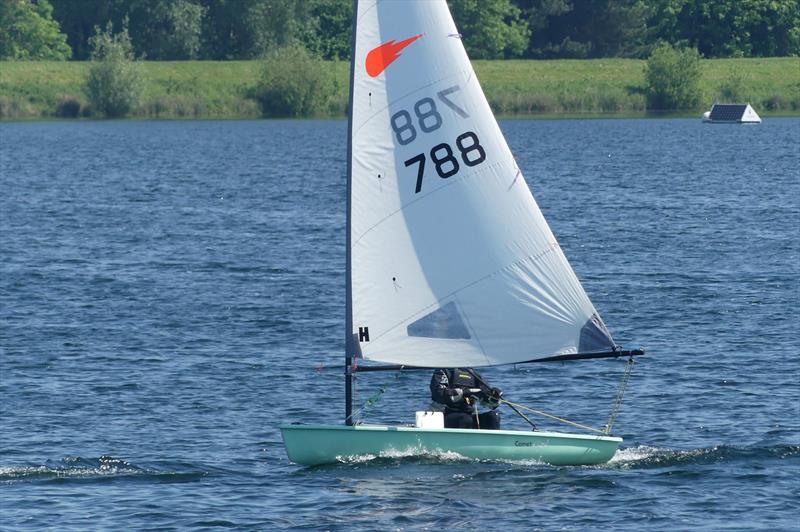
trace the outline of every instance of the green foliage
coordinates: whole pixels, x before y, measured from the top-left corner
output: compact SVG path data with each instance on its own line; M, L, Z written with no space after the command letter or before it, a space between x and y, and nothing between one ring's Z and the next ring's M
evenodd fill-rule
M611 113L643 115L645 111L644 80L644 61L631 59L571 60L530 61L526 60L474 61L473 65L493 109L503 114L516 115ZM141 61L146 84L140 102L132 116L154 118L258 118L262 114L252 88L258 83L262 69L259 61ZM92 109L82 92L92 62L66 61L38 61L34 62L6 62L0 65L0 119L52 118L66 95L79 96L82 117L90 115ZM734 71L743 73L747 99L761 115L798 115L800 111L800 58L701 59L702 75L700 87L704 106L712 102L721 87ZM327 114L338 118L346 115L349 66L346 61L325 62L324 67L336 80L336 89L328 104ZM696 111L686 111L696 117Z
M644 57L660 40L679 47L696 47L704 57L764 57L800 55L800 0L447 0L471 58L561 58ZM256 58L271 50L299 42L323 59L345 59L349 57L352 0L0 0L0 13L23 9L45 13L52 3L54 19L59 22L76 59L89 58L88 41L97 25L104 27L109 20L118 28L126 16L130 20L129 30L136 54L159 60L195 58L223 60ZM0 49L10 27L0 14Z
M254 90L254 97L259 103L264 117L305 117L326 114L328 110L328 105L337 88L326 64L313 56L302 45L292 45L270 52L263 61L261 77Z
M526 21L521 19L521 11L509 0L449 0L449 4L466 49L472 59L487 59L517 57L522 55L526 50L530 36L530 30Z
M306 0L310 3L309 10L310 21L302 37L303 44L312 52L327 60L350 59L352 17L352 2L348 0Z
M590 2L571 2L567 0L518 0L533 31L533 35L529 47L528 55L537 58L565 57L578 58L601 57L639 57L643 55L647 34L647 23L651 10L648 3L641 0L598 0Z
M199 56L202 39L202 21L207 9L196 0L52 0L55 10L55 15L66 31L76 59L88 59L91 52L89 42L96 26L105 27L109 21L119 28L127 17L130 36L137 55L155 59L191 59Z
M314 3L307 0L196 0L208 10L203 23L203 33L204 37L203 56L212 59L249 59L259 57L271 50L298 42L311 23L310 10Z
M67 41L73 52L72 59L86 60L90 57L91 49L88 41L94 34L95 26L104 27L110 21L117 25L121 24L122 16L116 16L117 0L100 1L88 0L49 0L54 8L54 18L60 23L62 30L67 36Z
M71 50L67 44L66 35L60 32L59 25L53 18L53 6L46 0L0 0L0 60L65 60L71 56Z
M55 116L62 118L77 118L80 116L82 105L79 99L73 96L62 96L58 102L56 107Z
M722 102L737 103L749 101L748 87L748 76L740 70L732 70L728 76L720 83L718 91L718 101Z
M654 8L650 21L651 32L653 39L662 39L675 45L696 47L705 57L762 57L800 55L800 0L658 0L653 2Z
M701 95L700 86L701 73L700 68L700 55L696 49L676 49L666 43L662 43L654 49L646 63L645 72L646 90L648 109L658 111L696 109L699 103Z
M188 0L129 0L125 16L129 18L129 27L134 48L138 55L157 60L174 59L192 59L197 57L200 50L202 21L206 8Z
M0 94L0 119L10 119L12 120L34 116L34 108L29 102L19 98L8 97Z
M141 66L135 59L131 42L126 26L117 34L113 34L113 25L109 22L104 32L96 28L95 36L91 38L92 53L91 57L92 63L88 73L85 89L93 109L107 117L122 117L128 115L138 104L142 94L144 79Z

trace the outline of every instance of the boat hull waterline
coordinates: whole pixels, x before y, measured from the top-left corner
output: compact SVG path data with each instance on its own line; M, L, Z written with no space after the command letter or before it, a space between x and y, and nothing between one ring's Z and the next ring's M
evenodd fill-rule
M620 437L583 435L549 432L460 429L436 429L407 426L361 425L355 426L333 425L293 425L280 425L281 431L289 459L298 464L309 466L338 463L360 456L389 457L453 453L469 459L491 460L535 461L553 465L595 465L605 463L611 459L622 441Z

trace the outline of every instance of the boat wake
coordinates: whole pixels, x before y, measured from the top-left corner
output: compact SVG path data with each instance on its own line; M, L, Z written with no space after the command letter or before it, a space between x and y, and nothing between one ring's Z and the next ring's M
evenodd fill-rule
M705 448L686 450L663 448L643 445L635 447L620 449L608 463L595 466L566 466L599 469L644 469L659 468L683 465L706 464L726 462L800 458L800 445L783 445L760 447L743 447L727 445L721 445ZM450 463L463 462L486 463L504 463L522 466L537 466L554 467L535 460L488 460L472 459L451 451L431 451L419 448L412 448L404 450L387 452L377 455L372 454L341 456L336 457L340 464L395 463L399 461L412 461L418 463Z
M164 481L188 481L204 476L205 472L196 472L186 473L162 471L156 469L139 467L124 460L108 456L102 456L97 458L67 457L57 462L49 462L45 465L33 466L0 466L0 483L11 483L21 481L34 481L62 479L105 479L131 477L142 478L152 478Z
M335 457L339 462L345 464L359 464L373 462L394 462L407 460L411 460L419 462L468 462L477 461L451 451L430 451L420 448L411 448L404 450L396 450L384 452L379 455L371 454L340 456Z
M800 458L800 445L785 445L744 447L728 445L720 445L711 447L687 450L683 450L645 446L639 446L631 448L620 449L610 461L600 467L607 468L630 469L641 469L667 467L680 465L707 464L721 462L748 461L762 459L781 459Z

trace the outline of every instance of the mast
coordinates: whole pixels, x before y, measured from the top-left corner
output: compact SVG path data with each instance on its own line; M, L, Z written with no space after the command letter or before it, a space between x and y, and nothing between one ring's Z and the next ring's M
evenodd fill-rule
M354 343L353 330L351 257L351 232L352 190L353 110L355 64L356 60L356 30L358 14L358 0L353 0L352 7L352 22L350 80L349 93L348 116L347 161L346 238L346 306L345 331L345 425L353 425L352 414L352 401L353 375L351 369L353 355L356 351Z

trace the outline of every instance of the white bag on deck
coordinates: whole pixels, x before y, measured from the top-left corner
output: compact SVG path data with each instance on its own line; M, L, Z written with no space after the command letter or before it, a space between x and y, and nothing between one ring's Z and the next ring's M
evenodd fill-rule
M416 411L416 421L415 426L418 428L423 428L444 429L444 417L442 412L420 411Z

